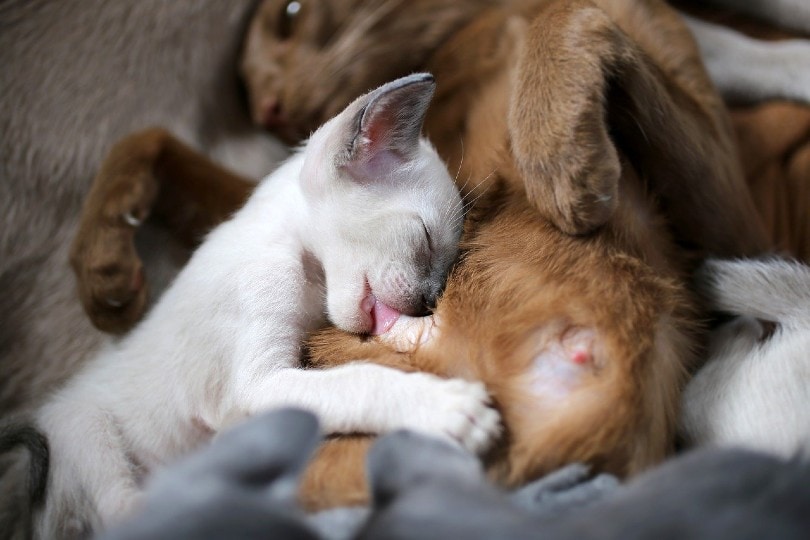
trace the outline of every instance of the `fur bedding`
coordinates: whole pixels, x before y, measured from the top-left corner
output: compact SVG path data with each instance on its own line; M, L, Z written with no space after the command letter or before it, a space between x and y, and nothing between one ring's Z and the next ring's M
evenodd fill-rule
M222 435L211 446L152 479L141 515L102 536L106 540L260 538L400 540L464 538L470 540L503 538L598 539L684 538L710 540L759 538L803 539L810 528L810 464L739 450L700 450L675 459L620 486L613 477L602 475L590 479L584 466L570 465L511 494L500 491L486 481L479 462L468 454L443 443L401 431L382 437L371 451L368 466L374 501L370 510L344 507L305 517L293 504L295 480L318 440L315 418L305 412L286 410L260 416Z

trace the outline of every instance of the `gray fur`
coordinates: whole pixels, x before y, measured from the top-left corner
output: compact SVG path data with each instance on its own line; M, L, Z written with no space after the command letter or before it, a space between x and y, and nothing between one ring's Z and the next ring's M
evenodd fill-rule
M33 427L24 423L10 423L0 427L0 533L3 538L26 538L30 536L31 512L34 506L42 503L46 490L49 459L49 453L47 439ZM21 458L20 453L25 453L27 457Z
M6 0L0 3L0 148L0 368L0 415L32 408L41 397L74 372L83 359L108 339L93 328L77 300L73 276L66 261L83 199L102 157L115 141L133 131L152 125L161 125L221 163L255 179L269 172L285 152L282 146L250 125L235 69L243 31L255 0ZM141 249L155 293L185 259L181 249L166 249L167 238L154 233L146 242L160 246L157 250Z
M32 426L24 424L13 424L0 427L0 456L17 447L23 447L29 452L28 496L33 504L40 503L43 499L46 489L49 460L48 442L45 436Z
M705 64L712 80L724 98L731 101L748 103L776 99L785 99L810 103L810 42L802 39L783 40L774 42L755 39L727 27L691 17L685 16L686 21L695 37ZM807 15L810 18L810 3L806 3ZM810 31L810 20L808 20L806 29Z

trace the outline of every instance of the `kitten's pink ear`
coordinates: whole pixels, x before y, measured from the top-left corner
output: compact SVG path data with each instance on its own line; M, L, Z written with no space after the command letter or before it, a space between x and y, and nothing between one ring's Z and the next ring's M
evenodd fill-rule
M379 87L359 99L357 104L362 108L354 117L353 122L350 126L348 152L341 164L354 168L358 166L362 169L370 168L377 173L380 166L399 164L411 158L418 150L419 138L424 118L435 88L434 78L431 74L421 73L398 79Z

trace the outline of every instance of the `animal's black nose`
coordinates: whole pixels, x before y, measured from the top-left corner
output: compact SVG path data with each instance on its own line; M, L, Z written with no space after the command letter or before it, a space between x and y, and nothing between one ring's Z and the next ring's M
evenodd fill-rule
M431 292L422 295L422 303L423 311L428 312L432 311L436 307L437 299L438 294Z

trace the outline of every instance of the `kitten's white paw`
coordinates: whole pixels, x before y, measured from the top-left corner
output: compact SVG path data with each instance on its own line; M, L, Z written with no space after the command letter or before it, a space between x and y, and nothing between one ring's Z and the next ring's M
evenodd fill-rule
M404 427L455 442L465 449L479 455L489 448L501 433L501 421L499 413L493 408L490 398L483 384L479 382L471 382L460 379L442 379L426 374L417 374L431 378L425 380L431 387L425 394L425 400L420 405L420 414L409 415L408 425Z

